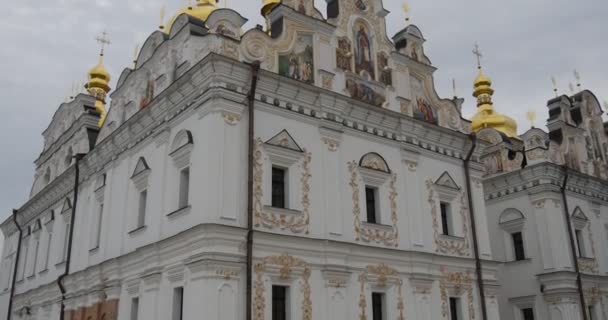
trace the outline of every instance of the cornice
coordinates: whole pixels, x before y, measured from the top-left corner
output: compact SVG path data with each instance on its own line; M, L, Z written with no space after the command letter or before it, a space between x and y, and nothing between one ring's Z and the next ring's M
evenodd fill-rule
M563 167L549 162L543 162L529 166L524 169L510 172L484 179L484 188L486 201L496 201L510 197L517 196L520 192L525 192L531 195L544 192L559 193L565 176ZM585 198L594 201L608 203L608 182L570 169L568 183L566 188L569 194Z

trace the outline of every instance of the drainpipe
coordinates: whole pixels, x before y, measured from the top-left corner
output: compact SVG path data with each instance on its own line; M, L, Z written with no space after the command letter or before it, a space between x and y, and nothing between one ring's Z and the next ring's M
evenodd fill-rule
M471 148L467 156L464 160L464 167L468 200L470 221L471 221L471 227L473 240L473 244L476 267L477 282L480 299L482 315L482 320L488 320L483 279L482 264L479 254L479 247L477 234L473 200L471 191L470 166L470 161L477 146L477 139L475 133L471 133L469 137L472 144Z
M73 241L73 237L76 209L78 201L78 192L80 171L79 166L80 162L84 157L86 155L81 153L74 156L75 160L75 175L73 191L73 197L72 210L70 220L70 225L66 260L64 273L57 279L57 283L59 287L61 294L61 299L60 320L64 320L66 291L63 282L64 278L68 275L70 271L71 257Z
M251 65L251 84L249 93L247 98L248 108L248 164L247 207L247 243L246 272L246 320L252 320L252 280L253 258L253 235L254 231L253 226L253 172L254 150L254 106L260 65L260 61L254 61Z
M570 249L575 271L577 276L577 285L578 289L581 308L582 319L587 320L586 304L585 301L582 280L581 273L579 268L577 255L575 247L575 240L574 235L572 229L572 225L567 197L566 193L567 185L570 176L570 172L568 167L565 165L563 166L564 174L564 180L561 189L562 200L564 208L564 214L570 242Z
M7 320L10 320L12 317L12 311L13 299L15 291L16 279L20 257L22 238L22 230L17 220L18 210L13 209L13 215L12 215L15 226L16 225L18 232L18 242L17 246L16 257L14 266L13 271L12 281L8 307Z

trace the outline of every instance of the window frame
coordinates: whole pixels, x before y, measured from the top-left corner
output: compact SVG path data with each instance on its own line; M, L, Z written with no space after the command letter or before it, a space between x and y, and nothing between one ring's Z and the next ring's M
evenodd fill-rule
M290 320L291 316L290 311L291 313L290 304L291 301L290 296L290 286L286 285L276 284L271 285L271 320ZM284 317L280 317L280 315L275 315L276 307L275 302L278 300L275 296L275 289L277 289L280 288L283 290L283 297L282 301L284 305L282 309L283 309Z
M271 178L271 207L278 209L289 209L289 168L273 165L271 171L272 169ZM275 202L275 199L279 197L275 193L275 182L279 182L275 180L276 175L276 171L282 171L280 182L282 185L282 189L280 197L280 203Z

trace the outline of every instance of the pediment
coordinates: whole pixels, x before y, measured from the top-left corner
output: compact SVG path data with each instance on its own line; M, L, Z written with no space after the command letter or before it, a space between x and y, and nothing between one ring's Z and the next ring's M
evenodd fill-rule
M460 190L460 188L456 183L449 173L446 171L439 177L435 183L435 185L441 186L452 189L456 190Z
M67 212L71 210L72 206L71 202L69 198L66 198L64 201L61 211L61 213L63 213Z
M132 178L137 176L150 170L150 168L147 163L145 159L146 158L140 157L139 159L132 175Z
M585 221L588 221L588 219L586 215L584 213L580 207L576 207L572 215L573 219L577 219Z
M288 132L287 130L283 130L278 134L273 137L267 141L265 143L269 145L280 147L299 152L303 152L303 151L293 138Z

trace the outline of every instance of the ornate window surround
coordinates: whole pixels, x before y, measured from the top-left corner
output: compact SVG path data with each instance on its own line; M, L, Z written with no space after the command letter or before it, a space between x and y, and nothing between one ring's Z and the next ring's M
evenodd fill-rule
M466 309L464 304L462 310L468 314L468 319L473 320L475 319L475 312L473 288L473 281L469 272L447 272L444 267L441 268L442 278L439 284L442 303L442 314L444 318L447 318L449 313L449 298L454 297L461 298L461 301L466 302ZM467 318L464 314L463 317Z
M359 319L366 319L368 315L368 302L371 297L366 289L366 285L370 285L372 291L385 293L387 302L394 297L396 297L396 308L391 308L387 307L387 313L386 318L390 319L405 320L405 304L403 294L403 280L400 278L397 270L384 264L367 266L363 272L359 275L358 279L360 291L359 298ZM398 310L395 316L391 310ZM393 289L395 293L391 293Z
M509 298L509 302L513 307L514 320L524 320L522 315L523 309L532 308L536 319L537 317L537 309L535 303L536 296L532 295L532 296L519 297L515 298Z
M255 226L271 229L278 228L282 230L288 230L294 233L309 233L310 218L309 214L310 200L310 180L312 176L310 172L310 166L312 158L312 154L304 149L300 148L287 131L284 130L266 142L258 138L254 147L254 208ZM268 205L271 201L271 175L273 164L287 169L287 190L287 205L288 209L276 208Z
M192 152L194 148L194 140L193 135L190 130L182 129L175 136L171 144L169 156L172 158L174 167L172 169L174 173L172 178L179 191L180 177L182 170L191 167L191 162ZM191 206L188 204L187 206L181 207L167 214L167 217L174 218L190 212ZM178 204L180 195L178 191L172 199L171 203L176 206L180 206ZM192 171L190 171L189 182L191 186L192 183ZM189 186L188 186L190 195L192 194Z
M597 274L599 271L599 265L596 258L596 254L595 245L593 240L593 236L591 228L591 222L585 214L580 207L576 207L572 214L572 224L573 232L577 230L582 231L584 244L586 248L590 248L592 252L586 252L587 256L585 257L578 257L578 262L581 272L585 272L593 274Z
M301 297L300 308L301 320L312 320L312 310L311 287L310 280L312 269L310 265L303 260L286 254L278 256L268 256L254 266L255 273L254 280L254 299L253 306L254 320L262 320L266 319L266 301L271 301L272 297L266 291L266 283L265 278L268 278L272 284L285 285L289 285L291 290L298 289L300 290L298 297ZM294 306L293 298L290 305ZM291 308L292 316L295 309Z
M373 153L368 153L362 157L358 164L354 160L348 164L351 179L349 183L352 189L354 228L355 241L380 244L391 247L397 247L399 244L399 236L397 207L396 174L392 174L386 162L379 154ZM391 225L372 224L363 222L362 212L366 210L365 205L361 205L361 199L365 197L364 190L365 185L374 187L378 188L379 198L379 204L381 217L380 221L391 221ZM365 184L360 186L361 181ZM388 198L388 201L383 200Z
M437 253L450 254L454 254L460 256L470 256L469 231L468 220L467 216L468 208L466 197L466 192L456 184L447 171L441 175L437 181L427 180L428 202L431 209L434 239ZM460 224L462 226L459 236L449 236L441 234L440 229L440 202L446 202L452 205L452 223L455 231Z
M130 201L131 205L128 211L133 213L133 217L131 224L131 231L129 231L129 235L132 236L139 232L137 231L142 231L146 229L145 223L143 226L138 225L139 203L139 199L140 193L149 188L149 178L151 170L146 161L144 157L140 157L137 163L133 174L131 178L135 191L134 195Z
M531 260L528 256L528 246L527 237L525 231L524 233L526 219L522 212L518 210L513 208L508 209L504 210L499 219L499 226L504 232L504 237L506 261L509 262L515 261L515 256L513 242L512 238L512 234L521 231L524 245L524 251L526 255L526 260Z

